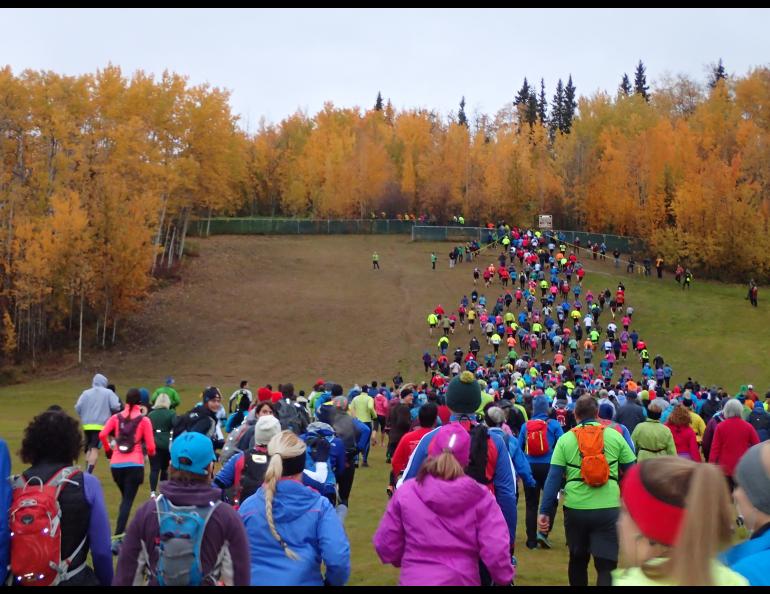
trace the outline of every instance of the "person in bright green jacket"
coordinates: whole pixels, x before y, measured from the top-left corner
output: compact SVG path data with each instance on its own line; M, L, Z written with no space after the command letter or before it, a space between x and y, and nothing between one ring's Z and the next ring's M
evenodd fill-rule
M368 394L366 390L362 391L357 386L350 392L359 391L360 393L352 398L349 407L349 412L356 418L367 426L370 430L370 436L373 428L373 421L377 419L376 412L374 406L374 398ZM371 442L367 442L365 449L362 452L362 463L364 467L368 467L368 457ZM373 381L372 385L373 387L377 384Z
M165 381L165 385L156 389L153 393L150 400L150 404L154 406L157 399L160 394L164 393L168 395L170 400L170 408L173 410L177 408L181 402L178 392L172 387L175 383L174 378L169 376Z
M647 410L647 419L636 426L631 436L637 452L637 457L639 461L662 456L676 456L677 452L671 431L668 427L660 422L662 407L660 403L656 398L649 406Z
M617 525L621 555L626 567L612 571L612 586L748 586L748 580L717 560L717 554L731 543L734 514L727 485L719 468L715 465L699 463L679 457L664 456L644 461L629 469L622 481L622 509Z

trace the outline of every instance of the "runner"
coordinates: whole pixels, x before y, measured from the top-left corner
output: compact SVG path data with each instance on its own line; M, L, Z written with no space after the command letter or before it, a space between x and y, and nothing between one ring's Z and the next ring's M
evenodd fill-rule
M238 511L245 526L251 559L251 586L271 585L296 586L325 585L342 586L348 581L350 573L350 546L342 525L328 499L301 483L306 459L306 445L289 430L272 438L267 447L270 460L263 484L255 495L244 501ZM326 570L324 575L321 571L321 562Z
M182 586L208 585L245 586L250 584L249 559L249 546L243 524L235 510L219 501L219 490L208 485L216 459L211 440L196 432L189 432L174 440L171 449L171 465L170 480L161 484L161 494L157 499L149 501L139 508L127 532L118 561L114 585L119 586L143 585Z
M467 431L455 422L437 431L431 440L427 458L415 480L409 481L396 492L387 509L374 536L374 546L382 562L401 568L399 585L411 586L422 585L482 585L479 567L482 563L494 584L509 585L514 575L508 548L508 535L503 524L503 516L490 491L468 476L463 470L470 462L471 438Z
M613 586L646 586L667 585L690 586L715 585L719 586L748 585L748 581L716 560L719 549L730 545L732 516L728 492L718 470L712 466L672 457L663 457L644 461L629 471L622 482L623 508L618 524L619 538L624 558L630 566L612 573Z
M80 418L85 436L84 440L87 466L86 473L93 473L98 457L98 450L100 446L99 433L111 415L118 412L122 407L116 394L107 388L108 382L107 378L99 373L93 377L92 388L83 392L75 405L75 409Z
M597 572L597 586L608 586L611 582L611 573L617 565L618 553L618 541L616 526L620 507L618 481L620 473L634 463L635 456L622 436L616 430L603 427L596 421L598 410L595 400L588 394L578 399L574 412L578 426L560 438L555 447L541 505L538 526L543 533L550 529L550 514L555 510L557 493L566 475L566 500L569 506L564 506L565 528L570 554L568 575L570 586L588 586L587 566L592 555Z
M111 416L98 435L111 462L111 474L121 493L121 501L112 544L112 552L116 556L124 539L126 526L133 502L140 486L144 480L144 447L151 458L156 455L153 427L151 421L142 415L140 409L140 394L138 389L132 388L126 394L126 410ZM110 437L114 437L114 446L111 442Z

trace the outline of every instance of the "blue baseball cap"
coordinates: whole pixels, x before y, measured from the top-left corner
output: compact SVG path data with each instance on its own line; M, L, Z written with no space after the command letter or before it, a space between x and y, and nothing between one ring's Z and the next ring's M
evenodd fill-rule
M207 474L210 463L216 460L211 439L200 433L188 431L177 438L173 439L171 447L171 463L174 468L190 472L194 474L205 475Z
M173 385L175 382L174 378L170 376L167 376L165 380L165 385L168 386Z

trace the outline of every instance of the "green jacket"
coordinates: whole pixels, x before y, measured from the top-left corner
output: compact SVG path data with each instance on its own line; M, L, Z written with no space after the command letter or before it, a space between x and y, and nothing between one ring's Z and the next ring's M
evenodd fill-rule
M178 393L175 389L168 386L164 386L155 390L152 395L150 402L153 406L157 398L162 392L168 395L170 400L172 409L176 409L181 402L181 400Z
M366 393L362 393L351 399L350 408L354 416L360 421L364 423L370 422L376 419L377 417L374 407L374 399Z
M170 436L174 421L176 417L176 413L172 410L162 408L152 409L148 415L153 427L153 433L157 449L169 450L170 444Z
M638 424L635 428L631 437L636 449L639 463L643 460L666 455L673 456L677 455L675 444L670 429L663 424L658 420L647 419L645 422Z

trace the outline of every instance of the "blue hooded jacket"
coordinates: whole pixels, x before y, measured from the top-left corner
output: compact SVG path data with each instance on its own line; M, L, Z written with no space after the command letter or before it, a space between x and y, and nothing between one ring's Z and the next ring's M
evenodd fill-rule
M723 563L749 580L750 586L770 586L770 573L767 569L770 558L770 526L765 526L758 535L749 540L734 546L723 554L720 559Z
M321 572L321 562L326 566L325 581L331 586L343 586L350 576L350 548L348 539L337 515L329 500L310 488L292 480L279 480L273 503L273 515L275 528L287 546L299 556L299 561L288 558L281 545L273 536L269 528L266 516L264 486L245 500L238 511L245 526L249 543L251 562L251 585L290 586L324 586L324 577Z

